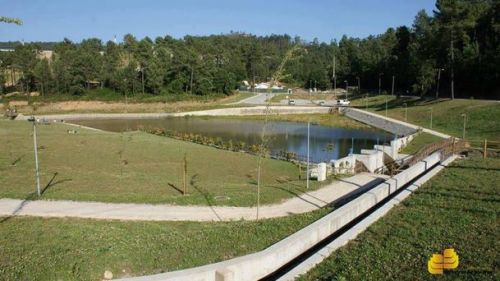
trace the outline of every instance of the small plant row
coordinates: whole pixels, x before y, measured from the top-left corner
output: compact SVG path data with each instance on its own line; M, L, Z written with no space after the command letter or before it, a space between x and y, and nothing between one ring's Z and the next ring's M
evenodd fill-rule
M226 150L237 152L243 152L252 154L256 155L260 153L261 146L255 144L251 145L241 141L224 140L219 137L212 137L194 133L185 133L172 130L167 130L160 128L155 128L153 129L143 129L145 132L156 135L160 136L164 136L179 140L187 141L216 148ZM270 152L267 148L263 148L264 152L263 154L267 157L270 156Z

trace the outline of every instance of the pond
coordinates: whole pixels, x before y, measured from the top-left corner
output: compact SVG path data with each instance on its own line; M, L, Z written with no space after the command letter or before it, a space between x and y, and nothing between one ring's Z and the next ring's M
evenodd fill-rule
M73 121L72 123L109 131L118 132L157 128L180 133L192 133L214 138L220 138L224 141L243 142L247 145L260 145L263 126L265 122L261 120L251 120L227 118L174 117L159 119L105 119ZM328 162L333 159L343 158L349 154L353 145L353 153L359 153L361 149L372 149L378 140L380 144L389 141L394 137L380 130L368 128L362 129L347 129L311 124L310 129L310 160L317 163L322 162ZM301 159L305 159L307 152L307 123L276 121L269 121L266 130L267 149L275 156L288 152L296 154Z

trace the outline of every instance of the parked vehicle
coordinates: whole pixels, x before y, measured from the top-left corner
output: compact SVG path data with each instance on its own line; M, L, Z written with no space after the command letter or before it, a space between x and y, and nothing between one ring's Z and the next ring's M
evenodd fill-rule
M319 101L318 104L320 106L324 106L325 105L325 101Z
M340 106L349 106L350 102L351 101L341 99L339 100L337 100L337 105Z
M295 101L290 99L288 102L288 105L295 105L296 104Z

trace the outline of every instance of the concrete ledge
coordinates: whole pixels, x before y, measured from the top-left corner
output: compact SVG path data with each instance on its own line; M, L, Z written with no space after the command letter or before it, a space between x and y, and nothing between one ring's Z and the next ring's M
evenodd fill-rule
M440 162L441 153L435 153L392 178L382 183L317 221L262 251L252 254L217 263L189 269L148 276L121 279L131 281L141 281L150 280L154 281L167 280L205 280L209 281L222 280L226 281L233 280L258 280L275 271L350 222L386 198L399 188L424 172L434 165Z
M333 241L290 271L286 274L280 277L278 280L283 281L290 281L307 272L332 254L336 250L346 244L351 240L355 239L358 235L364 231L372 224L385 215L394 207L400 203L421 186L455 160L458 156L452 156L446 160L440 165L436 167L401 192L382 206Z

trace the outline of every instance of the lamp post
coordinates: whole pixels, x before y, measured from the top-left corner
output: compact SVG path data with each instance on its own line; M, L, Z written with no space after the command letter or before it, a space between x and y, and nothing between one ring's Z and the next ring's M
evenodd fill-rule
M380 96L381 94L381 82L382 84L381 79L382 75L385 75L383 73L379 73L379 91L378 92Z
M307 136L307 162L306 179L306 189L309 189L309 169L310 151L310 120L308 123L307 131L308 129Z
M464 112L461 116L462 116L464 120L463 127L462 139L465 140L466 132L466 124L467 116Z
M346 85L346 100L348 96L348 82L346 79L344 82Z
M392 78L392 82L391 95L394 96L395 84L395 75L393 75Z
M439 96L439 90L440 84L441 72L445 70L444 68L439 68L438 71L437 81L436 94L436 100Z
M407 103L402 104L404 105L405 109L405 121L407 121Z
M430 111L430 129L434 128L433 127L433 109L431 106Z
M385 117L389 116L388 115L388 99L386 95L385 100Z
M34 146L35 164L36 182L37 194L39 198L41 196L40 183L39 167L38 156L37 139L36 120L34 116L31 116L28 120L28 121L33 123L33 136Z
M142 88L142 93L144 96L145 92L145 88L144 77L144 72L145 68L143 65L141 68L141 72Z
M359 94L361 94L360 79L360 77L358 76L356 77L358 84L358 90Z

